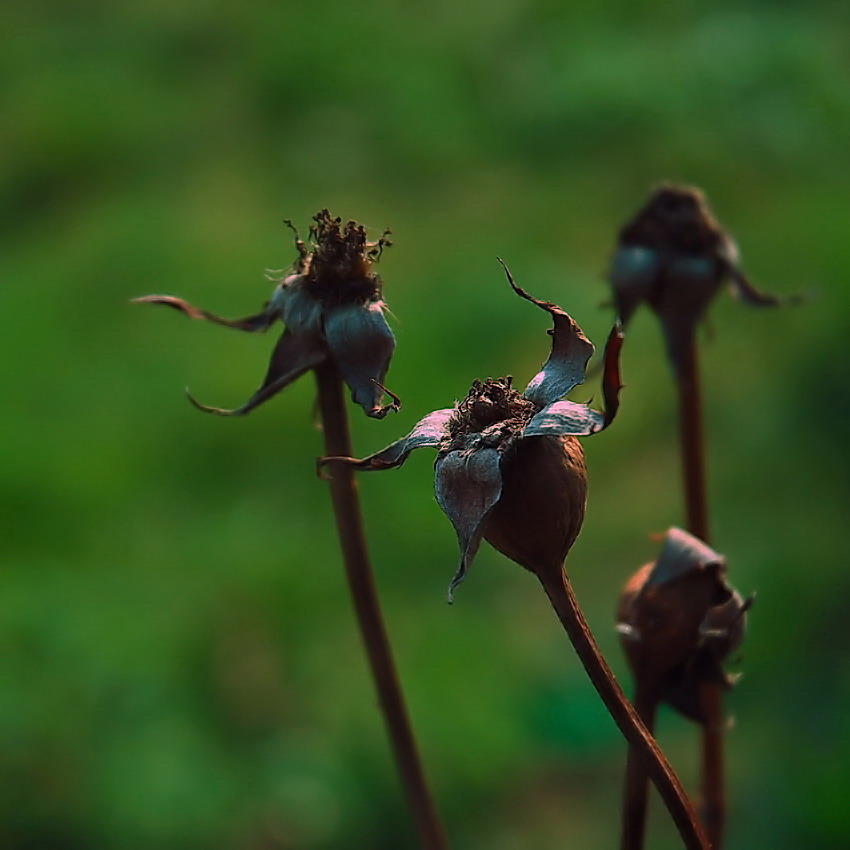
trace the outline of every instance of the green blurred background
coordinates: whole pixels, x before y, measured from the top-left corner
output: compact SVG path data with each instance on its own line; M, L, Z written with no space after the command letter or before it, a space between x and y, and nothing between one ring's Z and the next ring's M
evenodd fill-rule
M743 658L744 679L729 701L729 848L836 848L850 837L850 655L847 650L847 290L850 108L848 15L831 2L565 4L560 2L290 3L36 2L6 4L1 49L4 363L2 460L4 566L0 594L0 847L62 850L415 848L353 623L323 483L313 474L320 448L309 376L245 420L206 418L185 403L183 385L212 404L237 405L259 384L272 343L126 303L149 291L178 294L226 316L250 313L269 295L265 272L295 259L284 217L305 225L319 207L395 233L380 268L399 343L388 383L406 402L400 414L375 423L351 408L357 450L367 454L405 432L424 413L464 395L473 378L514 374L524 384L546 356L548 319L512 295L494 258L504 256L521 286L565 306L598 344L611 326L604 275L617 229L662 178L699 184L742 248L745 270L765 289L782 293L816 289L818 298L798 308L759 312L718 297L702 345L714 534L739 590L759 593ZM455 848L496 850L616 847L624 748L534 580L486 546L451 609L444 595L457 558L454 531L433 501L431 458L425 451L396 473L363 478L362 489L381 595L429 775ZM641 311L623 351L626 388L617 427L586 442L592 492L584 531L570 558L571 575L601 645L626 682L611 616L619 586L657 547L646 536L682 521L672 388L655 319ZM665 712L660 737L688 787L696 784L695 728ZM650 847L676 848L677 835L655 799Z

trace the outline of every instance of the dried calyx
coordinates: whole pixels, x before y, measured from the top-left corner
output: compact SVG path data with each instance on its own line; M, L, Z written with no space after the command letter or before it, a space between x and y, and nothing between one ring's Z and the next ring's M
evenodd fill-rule
M350 388L353 400L362 406L368 417L380 418L399 407L399 400L382 386L396 342L384 316L386 307L381 298L381 281L372 268L389 242L386 231L378 241L368 242L365 228L351 220L344 226L325 209L314 216L309 245L301 239L291 222L285 222L295 232L298 257L291 272L282 278L261 312L241 319L226 319L194 306L182 299L164 295L146 296L135 301L169 306L194 319L201 319L248 332L264 332L278 319L287 327L273 350L265 380L244 406L231 410L205 406L188 397L199 409L222 415L244 415L269 399L306 372L330 361ZM385 406L381 403L386 392L393 401Z
M513 388L511 377L474 382L466 398L453 407L434 411L419 421L408 435L365 459L327 458L321 462L342 461L363 470L380 470L401 466L414 449L427 446L439 449L435 469L435 497L457 532L461 553L460 564L450 586L450 593L463 580L483 539L531 571L558 569L581 528L585 508L586 473L579 436L588 436L606 428L617 414L620 387L619 358L622 336L618 325L612 331L605 348L603 386L604 412L561 398L585 379L586 364L595 349L572 318L557 305L534 298L516 285L506 268L509 282L516 294L550 314L554 322L550 357L521 394Z
M708 683L731 687L737 679L725 673L723 665L744 640L747 612L754 598L744 599L727 581L725 559L697 538L680 529L671 528L666 535L664 546L658 560L642 567L627 581L618 603L617 626L623 648L639 690L667 702L685 716L700 723L708 719L702 702L701 684Z
M781 299L758 291L744 275L739 266L738 250L731 236L722 229L712 214L702 193L693 187L664 184L657 188L643 208L620 230L618 247L610 270L615 306L622 323L627 323L638 306L645 300L662 321L671 360L677 365L695 329L724 280L728 280L735 296L745 303L756 306L775 306Z

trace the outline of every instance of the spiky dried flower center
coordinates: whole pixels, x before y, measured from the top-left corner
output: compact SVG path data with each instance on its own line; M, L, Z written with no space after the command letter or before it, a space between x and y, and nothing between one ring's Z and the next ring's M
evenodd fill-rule
M296 266L297 271L306 279L312 293L317 299L330 304L357 301L379 300L381 292L381 279L373 272L373 264L379 260L384 247L391 246L387 231L376 241L368 241L366 227L352 220L343 225L341 217L333 217L325 208L315 215L309 231L310 248L296 240L301 256Z
M504 448L504 442L518 436L529 420L537 411L536 405L512 387L512 377L508 377L474 382L468 394L459 404L448 425L448 431L453 447L460 445L471 435L478 434L497 425L503 426L498 429L501 435L500 442Z
M665 249L698 254L710 252L719 246L724 238L724 232L713 216L702 193L696 188L664 185L657 189L647 203L630 222L623 227L620 233L620 243L624 245L636 245L664 250Z

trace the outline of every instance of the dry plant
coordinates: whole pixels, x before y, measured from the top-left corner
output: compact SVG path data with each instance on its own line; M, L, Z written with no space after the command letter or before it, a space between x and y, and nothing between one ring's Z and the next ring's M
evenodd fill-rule
M298 258L291 272L281 279L260 313L232 321L195 307L180 298L162 295L145 296L135 301L169 306L189 316L249 332L263 332L280 319L286 328L275 346L264 381L244 405L234 410L204 406L188 396L199 409L221 415L244 415L275 395L303 374L312 370L316 377L326 454L352 454L352 449L342 383L348 384L353 399L369 417L380 418L399 407L400 400L382 386L396 342L386 321L381 280L372 268L389 242L387 230L377 241L368 242L365 228L353 221L344 224L325 209L315 215L308 246L295 231ZM345 469L330 481L331 498L351 597L398 768L424 849L442 850L447 843L424 774L401 689L380 608L365 535L357 487L351 471ZM381 404L385 394L392 398L390 404Z

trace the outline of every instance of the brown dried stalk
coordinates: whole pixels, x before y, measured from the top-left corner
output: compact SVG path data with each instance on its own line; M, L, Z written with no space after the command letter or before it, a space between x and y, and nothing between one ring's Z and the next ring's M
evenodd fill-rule
M587 672L610 713L658 787L689 850L706 850L708 845L686 795L665 757L621 690L592 637L563 568L565 558L581 528L585 512L587 479L582 446L577 437L595 435L610 425L617 413L621 383L618 363L623 333L615 326L606 345L603 368L604 413L561 398L585 379L586 365L594 348L571 317L556 304L536 299L517 286L508 271L508 279L516 294L550 314L554 324L550 357L521 394L507 377L474 382L467 397L453 408L437 409L420 420L408 435L361 461L346 455L326 457L321 463L343 463L364 471L379 471L401 466L413 450L424 447L438 448L434 489L438 502L456 529L461 552L460 564L450 588L450 595L466 575L483 539L537 576L541 582Z
M415 821L424 850L442 850L447 847L445 835L427 785L403 698L379 604L364 531L357 484L353 470L344 464L332 464L329 482L335 517L346 573L359 628L367 655L398 768ZM319 405L325 441L327 455L351 455L352 449L343 393L343 382L334 364L327 362L316 368Z
M615 306L624 325L642 302L646 302L660 319L676 381L679 403L679 426L687 526L694 535L707 543L710 535L707 501L702 413L695 337L696 327L725 280L738 300L753 306L776 306L781 300L756 289L741 271L737 247L713 216L702 193L693 187L664 184L654 191L642 209L621 229L611 272ZM715 850L721 849L725 824L725 801L723 759L724 714L721 684L705 683L705 721L701 722L702 748L701 780L703 820ZM637 812L639 803L647 797L639 785L646 783L636 768L628 770L624 805L623 848L641 850L646 813Z
M351 445L343 392L343 382L367 416L380 419L399 407L399 399L382 386L396 343L385 317L381 280L373 268L389 242L387 230L376 242L367 241L366 229L352 220L344 224L325 209L314 215L308 243L302 240L291 223L298 255L291 271L282 277L261 312L241 319L229 320L170 295L149 295L135 301L168 306L192 319L208 321L250 333L264 332L280 321L286 326L274 349L263 383L241 407L231 410L206 406L188 397L200 410L226 416L243 416L265 403L308 371L316 373L327 454L351 454ZM447 843L426 783L403 700L379 606L367 549L356 486L350 469L339 467L331 481L332 500L352 599L395 756L424 850L443 850ZM382 404L385 394L392 398L391 404Z

